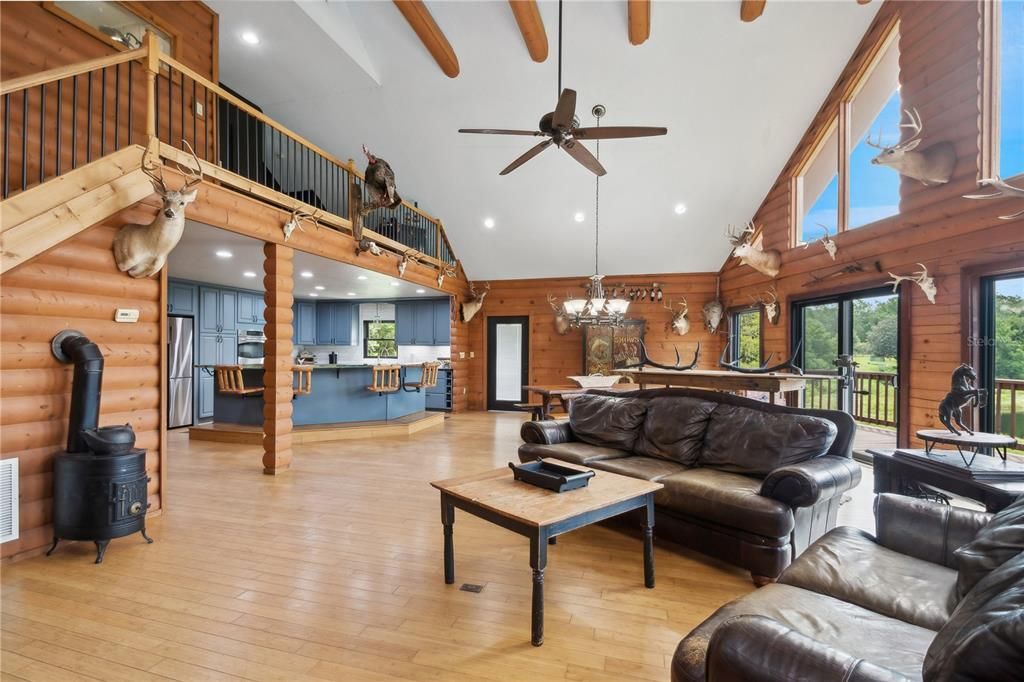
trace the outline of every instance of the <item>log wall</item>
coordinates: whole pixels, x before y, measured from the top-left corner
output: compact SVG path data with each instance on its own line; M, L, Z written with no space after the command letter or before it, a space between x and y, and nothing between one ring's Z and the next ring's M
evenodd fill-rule
M989 108L984 107L982 17L992 3L968 2L890 2L883 8L753 219L763 230L766 247L779 249L783 255L782 271L776 282L784 303L781 324L768 329L764 339L765 351L785 354L789 346L789 306L793 301L832 291L865 289L885 283L888 271L904 274L920 269L917 262L925 263L939 287L935 305L931 304L916 285L903 284L911 298L909 327L910 343L909 371L901 388L909 393L906 433L939 426L936 407L949 388L950 372L962 361L973 361L965 340L972 330L963 328L962 311L972 303L962 298L965 269L1016 261L1024 271L1024 221L1002 221L996 216L1011 213L1012 201L970 201L960 196L976 189L977 179L987 175L992 164L986 148L991 131L982 121ZM959 155L951 181L933 188L903 177L899 215L839 235L835 240L840 250L834 264L819 244L806 249L789 247L793 214L792 177L833 114L835 105L863 73L873 47L893 20L899 20L900 76L903 107L918 109L926 127L922 147L945 139L953 143ZM732 261L723 267L723 293L727 301L739 300L769 283L765 277ZM852 262L861 262L870 272L841 276L825 284L813 285L812 278ZM884 272L873 271L877 261Z

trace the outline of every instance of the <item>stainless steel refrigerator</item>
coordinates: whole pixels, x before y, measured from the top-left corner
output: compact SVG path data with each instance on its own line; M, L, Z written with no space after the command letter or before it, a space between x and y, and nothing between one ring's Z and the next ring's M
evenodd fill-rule
M173 428L193 425L193 317L170 316L168 320L168 372L168 427Z

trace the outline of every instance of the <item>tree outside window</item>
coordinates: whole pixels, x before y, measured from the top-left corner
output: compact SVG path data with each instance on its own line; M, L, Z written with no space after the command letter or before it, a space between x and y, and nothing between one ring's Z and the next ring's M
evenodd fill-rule
M365 320L364 325L364 358L398 358L398 349L395 334L395 324L394 320L380 321Z

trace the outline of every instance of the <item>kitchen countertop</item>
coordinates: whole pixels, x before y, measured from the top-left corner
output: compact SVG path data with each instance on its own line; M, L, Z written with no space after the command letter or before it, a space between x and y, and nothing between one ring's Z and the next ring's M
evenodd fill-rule
M343 364L313 363L305 364L299 363L295 363L294 367L309 367L313 369L333 369L337 370L346 369L367 369L376 366L376 364ZM419 368L424 363L389 363L383 362L378 365L396 365L404 367ZM242 370L264 370L263 365L252 364L250 365L241 365ZM218 365L209 364L196 364L196 368L212 369Z

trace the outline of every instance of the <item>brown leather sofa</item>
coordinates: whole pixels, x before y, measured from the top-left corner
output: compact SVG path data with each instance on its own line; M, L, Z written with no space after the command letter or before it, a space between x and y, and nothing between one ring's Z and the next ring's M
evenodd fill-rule
M828 410L811 410L768 404L725 393L687 389L654 389L620 393L591 392L572 401L569 421L524 422L520 432L525 443L518 449L521 462L551 457L597 469L660 482L665 487L656 494L656 534L749 570L758 585L774 579L803 549L835 525L841 494L860 483L860 468L851 460L855 423L847 413Z
M833 680L868 682L972 680L978 682L1024 679L1024 496L995 516L890 494L882 494L876 500L876 536L851 527L836 528L817 541L781 574L777 584L768 585L722 607L681 641L672 660L672 682L724 681Z

